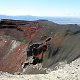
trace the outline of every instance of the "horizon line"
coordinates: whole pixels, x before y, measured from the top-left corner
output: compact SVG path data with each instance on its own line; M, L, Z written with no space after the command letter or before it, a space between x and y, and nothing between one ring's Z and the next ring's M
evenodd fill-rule
M56 17L61 18L80 18L80 16L45 16L33 15L12 15L0 14L0 16L15 16L13 17L20 16L26 16L39 17L47 17L51 18L55 17L58 18Z

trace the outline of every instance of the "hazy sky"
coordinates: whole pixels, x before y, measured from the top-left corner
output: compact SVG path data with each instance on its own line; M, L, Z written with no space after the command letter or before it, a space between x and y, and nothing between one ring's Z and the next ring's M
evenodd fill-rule
M68 17L66 16L76 17L80 17L80 0L0 0L0 15L26 15L41 16L65 16Z

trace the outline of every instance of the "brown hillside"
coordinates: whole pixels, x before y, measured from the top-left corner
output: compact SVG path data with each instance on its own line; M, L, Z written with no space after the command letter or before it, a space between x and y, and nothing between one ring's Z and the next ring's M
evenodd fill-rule
M44 54L47 56L43 58L42 66L47 68L52 67L54 70L54 66L56 66L58 62L63 61L67 61L65 62L69 63L74 60L80 57L80 39L80 26L73 24L75 25L70 24L66 25L57 24L46 20L28 21L11 20L1 20L0 23L0 70L10 72L8 73L13 73L17 71L21 71L22 69L22 65L27 57L27 53L26 48L27 50L28 43L40 43L45 42L46 39L50 37L51 38L51 42L50 40L47 46L49 46L48 47L47 51ZM28 72L31 73L40 73L37 71Z

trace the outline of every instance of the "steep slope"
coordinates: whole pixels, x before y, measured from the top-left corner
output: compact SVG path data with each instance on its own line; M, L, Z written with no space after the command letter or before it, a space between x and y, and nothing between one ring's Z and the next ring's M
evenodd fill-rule
M31 43L30 45L34 43L41 43L46 41L46 39L50 37L51 39L47 44L48 48L46 52L44 54L46 55L43 58L42 64L43 68L50 68L54 69L57 64L58 66L58 63L63 61L64 62L70 63L71 62L79 57L80 57L80 48L79 50L80 45L79 40L80 42L80 26L76 25L69 24L67 25L63 25L55 23L45 20L29 21L25 21L9 20L2 20L0 23L0 46L0 70L5 71L12 73L16 72L17 71L22 70L21 68L24 63L26 58L28 59L27 56L27 51L24 49L28 49L29 43ZM44 70L43 72L39 70L33 69L29 67L29 68L26 69L26 73L44 73ZM16 46L13 50L12 46L15 46L15 44L20 44ZM7 56L6 59L5 58L4 60L5 56ZM30 69L31 71L27 70ZM26 57L24 56L25 54L26 56Z
M33 21L34 22L29 21L25 21L13 20L1 20L0 25L0 71L8 72L10 73L14 73L19 71L20 73L22 70L22 66L27 58L27 53L26 49L27 47L27 43L32 41L32 39L34 36L37 30L37 24L35 20L35 22Z
M26 45L21 43L21 42L11 39L10 40L7 36L3 35L1 36L0 37L0 71L9 72L9 73L13 73L17 71L20 71L21 69L22 64L25 62L26 56L25 55Z
M76 25L72 25L72 24L65 25L57 24L52 22L41 20L38 21L40 27L39 29L35 35L32 42L35 43L40 43L44 42L43 43L45 42L47 38L51 37L51 41L48 42L48 48L46 52L43 54L45 54L45 58L44 56L42 64L43 68L50 68L55 69L55 66L58 66L60 61L61 62L71 63L71 62L79 57L80 57L80 48L79 50L80 45L79 40L80 42L80 26ZM41 70L39 70L31 68L26 68L28 69L26 73L30 73L28 74L35 73L46 73L45 71ZM32 70L29 70L30 69Z
M80 42L80 27L77 25L60 25L46 22L42 23L44 22L39 23L44 25L44 27L40 30L39 31L36 36L34 40L34 42L37 42L41 40L39 39L43 36L44 38L45 34L47 38L50 37L52 38L50 42L48 44L48 49L45 54L47 55L44 59L43 63L43 67L48 67L57 65L57 62L63 61L67 61L67 63L69 63L74 60L78 58L79 56L80 58L80 48L79 50L80 45L79 40Z

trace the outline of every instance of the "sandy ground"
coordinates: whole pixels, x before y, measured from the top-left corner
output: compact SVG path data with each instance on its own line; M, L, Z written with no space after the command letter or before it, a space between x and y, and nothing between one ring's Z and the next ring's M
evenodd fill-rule
M0 72L0 80L80 80L80 58L76 60L69 64L67 64L59 66L57 70L55 71L53 71L48 74L42 74L28 75L10 75L12 74L4 73Z

